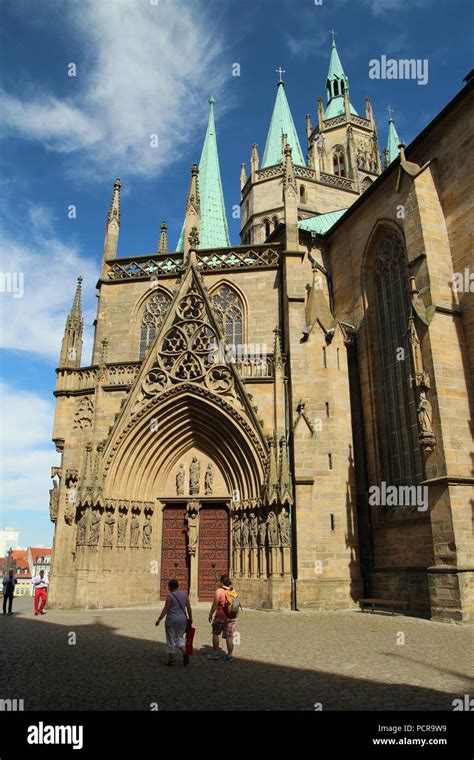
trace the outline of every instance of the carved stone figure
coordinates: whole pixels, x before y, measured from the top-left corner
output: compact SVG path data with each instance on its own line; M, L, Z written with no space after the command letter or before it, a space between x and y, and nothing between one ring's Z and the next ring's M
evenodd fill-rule
M234 548L241 548L242 544L241 537L241 518L239 512L233 512L233 542Z
M419 439L421 444L428 449L434 448L435 442L435 437L433 431L433 425L432 406L427 397L425 391L421 391L419 395L419 401L417 411L419 426Z
M104 526L103 545L109 547L113 546L113 538L115 523L115 518L112 511L107 511L104 521Z
M192 461L189 468L189 491L190 495L198 495L200 488L200 463L196 457L193 457Z
M184 466L181 462L178 472L176 476L176 491L177 495L184 495L185 473Z
M134 513L131 520L130 539L130 547L139 547L139 539L140 527L139 522L138 515Z
M268 539L269 545L274 547L278 545L278 523L276 515L274 511L270 510L268 514L267 531L268 529Z
M243 548L249 548L249 542L250 530L247 513L246 515L245 511L242 515L241 526L241 540Z
M88 545L97 545L99 541L99 534L101 519L100 513L98 509L93 509L91 515L90 529L89 536Z
M49 492L50 497L49 506L50 514L50 518L54 523L57 519L59 504L59 488L58 483L56 479L53 479L53 488Z
M259 515L258 532L259 547L264 547L266 543L266 535L267 531L266 518L265 512L262 510Z
M127 519L126 513L122 512L118 520L117 541L117 546L125 546L126 535Z
M256 548L258 543L258 520L257 516L255 512L251 511L249 515L249 522L250 544L251 548Z
M214 475L214 471L212 463L209 463L206 470L205 477L205 495L212 495L213 491L212 487Z
M198 517L199 513L196 505L191 502L188 506L188 509L186 515L188 542L188 553L193 557L196 553L198 538Z
M287 508L283 507L278 517L278 521L280 532L280 537L282 546L290 546L290 532L289 513Z
M151 516L148 512L145 516L143 527L142 542L142 546L146 548L151 547L151 535L152 529L151 520Z
M84 545L86 541L86 530L87 514L85 509L81 509L78 517L77 524L77 528L76 543L79 545Z

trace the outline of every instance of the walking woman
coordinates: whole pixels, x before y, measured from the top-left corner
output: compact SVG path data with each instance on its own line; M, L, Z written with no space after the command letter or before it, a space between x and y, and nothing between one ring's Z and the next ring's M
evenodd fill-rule
M163 610L155 625L158 626L162 619L166 616L165 627L167 644L166 648L168 655L168 660L165 664L169 666L175 666L176 649L179 648L183 654L183 665L187 666L189 662L189 658L186 652L186 643L185 639L188 622L192 625L192 610L187 593L183 591L179 591L179 584L177 580L171 579L168 583L169 590Z

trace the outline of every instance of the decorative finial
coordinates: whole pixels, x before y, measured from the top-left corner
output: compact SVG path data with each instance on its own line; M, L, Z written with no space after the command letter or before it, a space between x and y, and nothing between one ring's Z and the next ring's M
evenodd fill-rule
M211 106L213 106L215 103L216 102L213 96L211 96L208 101Z
M393 116L394 110L392 107L388 106L387 105L387 110L389 113L389 121L393 121Z
M331 29L330 32L332 35L332 44L335 45L335 39L336 33L334 29Z
M282 77L282 74L287 72L281 68L281 65L279 68L275 70L279 75L279 79L278 84L284 84Z

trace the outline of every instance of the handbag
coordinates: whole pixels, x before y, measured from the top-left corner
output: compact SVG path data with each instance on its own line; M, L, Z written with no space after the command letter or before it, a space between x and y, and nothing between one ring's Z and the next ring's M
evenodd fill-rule
M187 621L186 628L186 652L189 656L193 654L193 641L196 629L193 627L191 621L188 616L187 610L183 606L178 598L173 594L175 593L170 592L175 599L186 616Z

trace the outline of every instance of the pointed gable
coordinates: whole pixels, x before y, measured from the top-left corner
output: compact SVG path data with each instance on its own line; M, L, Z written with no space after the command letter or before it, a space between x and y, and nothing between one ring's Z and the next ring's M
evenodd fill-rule
M278 84L277 94L271 119L269 131L267 137L261 168L282 163L282 135L287 134L287 142L292 148L293 163L302 166L306 165L301 148L297 133L284 88L284 84L281 80Z
M200 276L192 263L183 277L165 318L143 363L120 413L110 432L105 448L106 470L109 465L117 444L140 419L181 391L209 399L230 409L253 440L256 448L262 458L267 447L263 432L250 398L247 393L225 344L219 313L213 310Z

